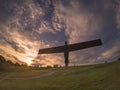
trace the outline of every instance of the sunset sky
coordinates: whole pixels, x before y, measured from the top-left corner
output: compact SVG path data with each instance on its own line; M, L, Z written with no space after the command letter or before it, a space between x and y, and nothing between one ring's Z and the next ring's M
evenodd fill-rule
M100 39L103 41L103 45L97 47L71 52L69 57L71 66L72 65L89 64L101 63L107 61L111 61L115 60L120 57L120 1L118 0L0 0L0 55L4 56L5 58L14 62L25 62L29 65L31 64L33 60L43 65L53 65L55 64L64 65L64 59L63 54L54 54L42 55L38 55L38 50L44 48L64 45L64 42L67 40L70 44L87 41L96 39Z

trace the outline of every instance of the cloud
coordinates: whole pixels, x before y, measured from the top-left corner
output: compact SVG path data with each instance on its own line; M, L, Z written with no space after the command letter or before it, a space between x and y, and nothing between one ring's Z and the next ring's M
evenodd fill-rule
M112 61L110 60L119 59L115 57L119 57L120 55L120 51L119 47L120 43L119 44L115 44L112 48L107 50L102 53L101 54L97 59L98 61L101 60L106 60L109 61L107 60Z
M52 65L57 63L61 65L63 65L63 55L61 54L49 55L45 55L37 56L38 52L39 49L43 48L56 46L63 45L64 41L68 40L70 44L71 43L74 43L86 41L100 38L103 42L103 46L99 47L96 47L84 50L74 52L70 53L70 63L73 64L81 64L101 62L105 60L103 59L114 57L111 55L115 55L115 53L117 57L119 54L116 50L115 46L119 44L116 43L120 41L119 33L119 27L120 29L119 20L119 1L115 0L117 1L117 7L113 0L108 0L106 1L102 0L98 1L94 0L93 1L87 0L76 1L68 0L58 0L60 1L49 0L43 1L45 0L17 0L9 1L1 0L0 3L0 44L1 50L5 52L4 53L0 52L6 55L6 57L10 55L14 56L15 57L24 62L31 63L32 63L32 60L37 60L41 64L48 65ZM118 51L119 51L119 46L117 46Z
M108 50L116 47L112 44L118 41L119 36L119 32L116 27L115 19L116 15L115 8L115 3L112 1L105 1L103 0L98 2L97 1L89 2L89 3L86 1L81 2L75 1L69 1L69 5L64 5L61 3L60 5L56 5L58 6L59 15L60 14L64 15L62 17L65 19L66 23L66 27L67 27L65 31L66 31L66 35L68 36L69 43L73 43L86 41L95 39L99 38L102 39L103 43L103 47L101 47L90 49L80 51L77 53L73 53L70 55L71 63L92 63L96 62L97 58L102 52L106 53L106 49L108 49L107 53L108 52L113 54L111 54L107 57L110 58L114 56L119 55L119 53L116 53L116 55L110 51ZM101 62L104 61L106 56L102 56L105 58L101 58ZM119 51L119 48L118 49Z
M117 28L120 29L120 1L118 0L116 0L116 18Z
M0 33L2 37L1 38L1 50L5 51L5 57L7 58L14 59L9 57L11 55L21 60L22 61L27 62L28 64L32 63L32 60L37 56L38 52L38 50L44 46L44 48L50 46L50 45L43 42L39 36L44 33L46 32L55 33L55 32L51 23L53 22L52 19L53 18L46 18L44 17L48 14L49 10L46 9L45 12L40 8L38 4L35 3L31 0L30 1L22 2L21 2L19 7L18 3L19 4L18 2L12 3L8 3L6 2L2 3L7 9L7 11L3 11L1 12L6 15L1 15L3 16L2 17L7 15L8 11L12 10L11 15L10 17L8 13L7 19L5 18L3 19L7 22L3 22L0 24L1 26L1 31ZM6 7L6 4L9 4L10 9ZM46 54L47 57L47 62L49 57ZM44 59L45 61L46 59L46 58ZM41 44L42 41L42 46ZM53 62L52 60L51 62ZM48 5L49 7L49 4Z
M25 62L23 62L13 55L9 54L5 51L2 49L0 49L0 53L1 51L0 55L1 55L7 59L5 60L10 60L14 63L25 64Z
M35 40L31 39L31 36L30 38L28 33L26 33L26 36L24 33L20 32L17 31L15 27L15 30L13 27L12 29L12 33L11 30L9 27L5 27L7 28L3 29L7 31L3 33L5 34L1 33L1 34L4 38L3 42L0 43L1 50L6 52L1 54L7 58L7 59L11 59L14 63L15 62L18 60L22 60L20 61L25 62L29 64L33 63L32 62L32 60L33 60L37 57L38 51L41 48L51 47L49 46L51 45L47 44L41 40L42 41L38 40ZM61 57L57 56L59 57L56 56L46 55L44 55L44 59L41 60L41 58L38 59L42 61L39 63L43 63L45 64L46 62L46 65L54 65L52 64L57 63L56 61L57 57L59 59ZM59 63L61 62L58 60L58 64ZM14 57L19 58L15 60L16 59ZM10 57L11 55L12 57ZM52 58L52 62L51 60Z

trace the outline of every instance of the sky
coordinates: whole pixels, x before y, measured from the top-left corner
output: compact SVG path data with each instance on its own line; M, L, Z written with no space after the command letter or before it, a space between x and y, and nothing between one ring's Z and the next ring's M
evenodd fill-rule
M81 65L101 63L108 61L108 62L113 61L120 57L120 1L118 0L0 0L0 55L4 56L7 60L10 60L15 63L16 62L20 63L24 62L30 65L33 63L40 64L43 66L52 65L57 64L63 66L64 64L64 57L62 53L60 54L48 54L38 55L38 53L39 49L51 47L64 45L64 42L68 40L69 44L77 43L91 40L100 39L102 40L103 44L102 46L95 47L87 49L71 52L70 53L70 58L69 56L70 64L71 65Z

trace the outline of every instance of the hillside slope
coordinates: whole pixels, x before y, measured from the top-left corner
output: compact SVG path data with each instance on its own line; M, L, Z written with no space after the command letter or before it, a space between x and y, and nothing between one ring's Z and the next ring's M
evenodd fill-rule
M70 67L58 68L44 69L38 70L22 71L16 70L16 72L1 72L0 75L0 90L120 90L120 61L116 61L111 63L106 64L92 65L86 66Z

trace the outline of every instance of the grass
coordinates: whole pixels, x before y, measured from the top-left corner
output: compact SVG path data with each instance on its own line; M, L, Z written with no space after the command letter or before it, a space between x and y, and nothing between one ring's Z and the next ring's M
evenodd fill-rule
M15 72L1 72L0 75L0 90L120 90L120 61L114 61L116 62L106 64L92 65L86 66L70 67L51 69L31 70L27 71L23 71L19 70Z

